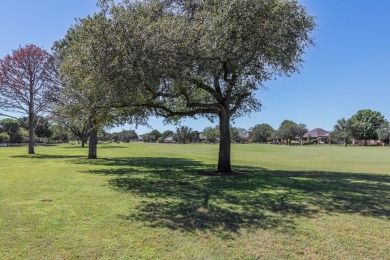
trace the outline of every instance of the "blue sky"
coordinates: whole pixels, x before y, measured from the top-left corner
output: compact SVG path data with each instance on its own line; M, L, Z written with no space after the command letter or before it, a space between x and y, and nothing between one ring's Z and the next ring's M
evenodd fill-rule
M363 1L349 0L300 0L310 14L315 16L318 27L314 33L317 45L307 50L301 72L288 78L280 78L264 83L267 89L256 94L264 106L262 111L236 120L234 126L248 128L261 123L268 123L276 129L285 118L300 123L305 123L309 129L320 127L330 131L338 119L351 116L360 109L370 109L379 111L390 121L390 1L384 0ZM76 18L84 17L97 10L95 0L0 0L0 57L2 58L12 50L31 42L50 51L53 42L63 37ZM185 120L181 125L188 125L197 131L213 124L206 120ZM151 118L149 122L152 128L163 131L167 129L175 130L175 126L162 124L162 120ZM150 131L151 128L140 127L136 130L140 134ZM130 126L114 128L115 131L133 128Z

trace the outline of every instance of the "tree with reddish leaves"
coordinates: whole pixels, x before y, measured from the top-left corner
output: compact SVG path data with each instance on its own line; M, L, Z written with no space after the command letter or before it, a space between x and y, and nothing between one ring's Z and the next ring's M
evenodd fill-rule
M34 154L34 142L35 140L34 131L37 124L35 118L40 114L46 111L50 106L53 100L54 80L57 72L55 66L54 57L45 50L34 45L30 44L13 51L11 55L7 55L2 59L0 59L0 108L2 111L20 114L27 114L28 118L29 139L28 154ZM14 117L10 114L0 113L4 116Z

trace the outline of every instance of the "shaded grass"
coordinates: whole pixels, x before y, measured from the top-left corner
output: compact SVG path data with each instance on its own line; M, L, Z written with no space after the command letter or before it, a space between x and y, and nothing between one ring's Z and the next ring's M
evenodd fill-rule
M175 229L179 228L192 231L196 229L220 228L236 232L242 227L253 228L266 228L284 224L277 217L289 215L312 217L321 212L330 214L343 213L360 214L364 216L390 218L390 175L300 171L293 172L283 171L272 171L260 168L244 167L255 173L239 176L225 176L201 177L196 175L200 169L213 167L193 161L183 159L157 158L118 158L93 161L93 165L115 166L114 170L110 168L86 171L90 173L117 176L108 182L115 190L134 193L154 200L139 208L140 215L130 215L125 217L148 221L154 225L159 224ZM156 199L162 199L162 202L155 202ZM123 168L115 168L119 165Z
M234 145L233 159L236 169L252 173L238 176L199 176L199 172L215 169L215 145L202 145L116 144L111 146L104 144L104 149L98 150L102 158L97 160L85 160L86 149L67 149L76 146L37 147L37 155L24 155L25 151L17 148L0 149L0 249L0 258L194 258L198 259L311 258L336 258L387 259L390 254L390 176L389 151L381 148L297 147L254 145Z

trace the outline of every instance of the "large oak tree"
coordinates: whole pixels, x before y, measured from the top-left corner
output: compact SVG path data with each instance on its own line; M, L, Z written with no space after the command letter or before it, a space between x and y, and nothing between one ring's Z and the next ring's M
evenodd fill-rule
M125 1L118 3L114 1L101 1L104 12L95 16L99 18L82 22L82 26L87 26L91 23L100 23L95 28L94 46L106 46L97 53L105 62L96 68L96 77L109 83L117 92L116 96L129 97L139 95L136 101L117 100L115 107L136 106L151 108L156 115L175 120L186 116L195 117L200 116L219 121L220 145L217 171L223 174L232 171L230 157L231 144L230 123L232 119L260 109L262 104L255 98L255 92L260 89L265 81L281 75L289 75L298 71L305 48L314 43L310 34L315 26L314 20L297 1L277 0L270 1L260 0L194 0L190 1L174 0L146 0L141 2Z

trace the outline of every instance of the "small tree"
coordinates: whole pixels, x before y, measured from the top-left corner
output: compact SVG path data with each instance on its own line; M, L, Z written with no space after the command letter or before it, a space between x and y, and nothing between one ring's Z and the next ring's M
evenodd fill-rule
M122 131L118 133L118 137L119 141L125 142L129 142L133 140L137 140L138 138L138 136L135 130L122 130Z
M151 131L152 132L147 133L142 136L144 140L144 142L157 142L160 137L162 137L161 131L160 133L159 131L155 129Z
M49 139L51 137L52 133L51 129L51 125L49 121L46 117L40 116L36 116L34 120L35 129L34 133L35 132L36 137L41 138L45 138ZM28 130L28 117L24 117L19 119L20 124L24 129Z
M204 136L205 136L207 141L210 142L215 143L217 142L217 138L219 138L219 132L218 127L206 127L203 131Z
M249 137L248 131L244 128L235 127L231 127L231 140L242 143L243 141Z
M263 143L269 141L272 137L272 136L275 131L269 124L264 124L258 124L254 126L254 127L250 129L250 137L253 143L254 142L258 142Z
M285 140L287 145L291 145L292 140L299 134L299 125L294 122L290 120L284 120L278 129L278 133L279 137Z
M51 141L52 140L63 142L68 142L71 135L69 129L55 122L51 125L51 132L53 133L51 137Z
M364 140L364 145L367 145L367 140L374 140L378 139L377 129L385 122L384 116L380 112L367 109L363 109L365 110L360 110L355 113L349 120L349 126L351 130L352 136L353 137L360 140Z
M388 142L390 148L390 125L389 121L385 120L385 122L383 122L377 130L378 137L383 143L383 147L385 144L385 142Z
M181 143L186 144L187 140L191 137L192 129L186 126L182 126L176 129L176 135L178 139L178 142Z
M173 136L174 132L170 130L167 130L163 132L162 135L162 136L164 139L170 136Z
M28 150L28 154L34 154L35 131L36 123L35 118L41 113L46 111L50 106L52 102L52 92L55 87L54 84L57 70L55 64L53 56L43 49L31 44L13 51L12 55L6 55L4 59L0 59L0 106L3 110L20 113L27 114L28 118L29 143Z
M303 145L303 137L308 131L308 130L305 124L304 124L301 123L297 125L297 136L299 137L300 141L300 145Z
M200 135L199 131L192 131L190 136L191 142L195 143L199 142L199 135Z
M352 123L344 118L340 119L339 119L334 127L333 131L330 134L330 136L331 140L342 141L345 147L346 146L348 145L348 142L352 135L351 131L351 127L350 124Z

